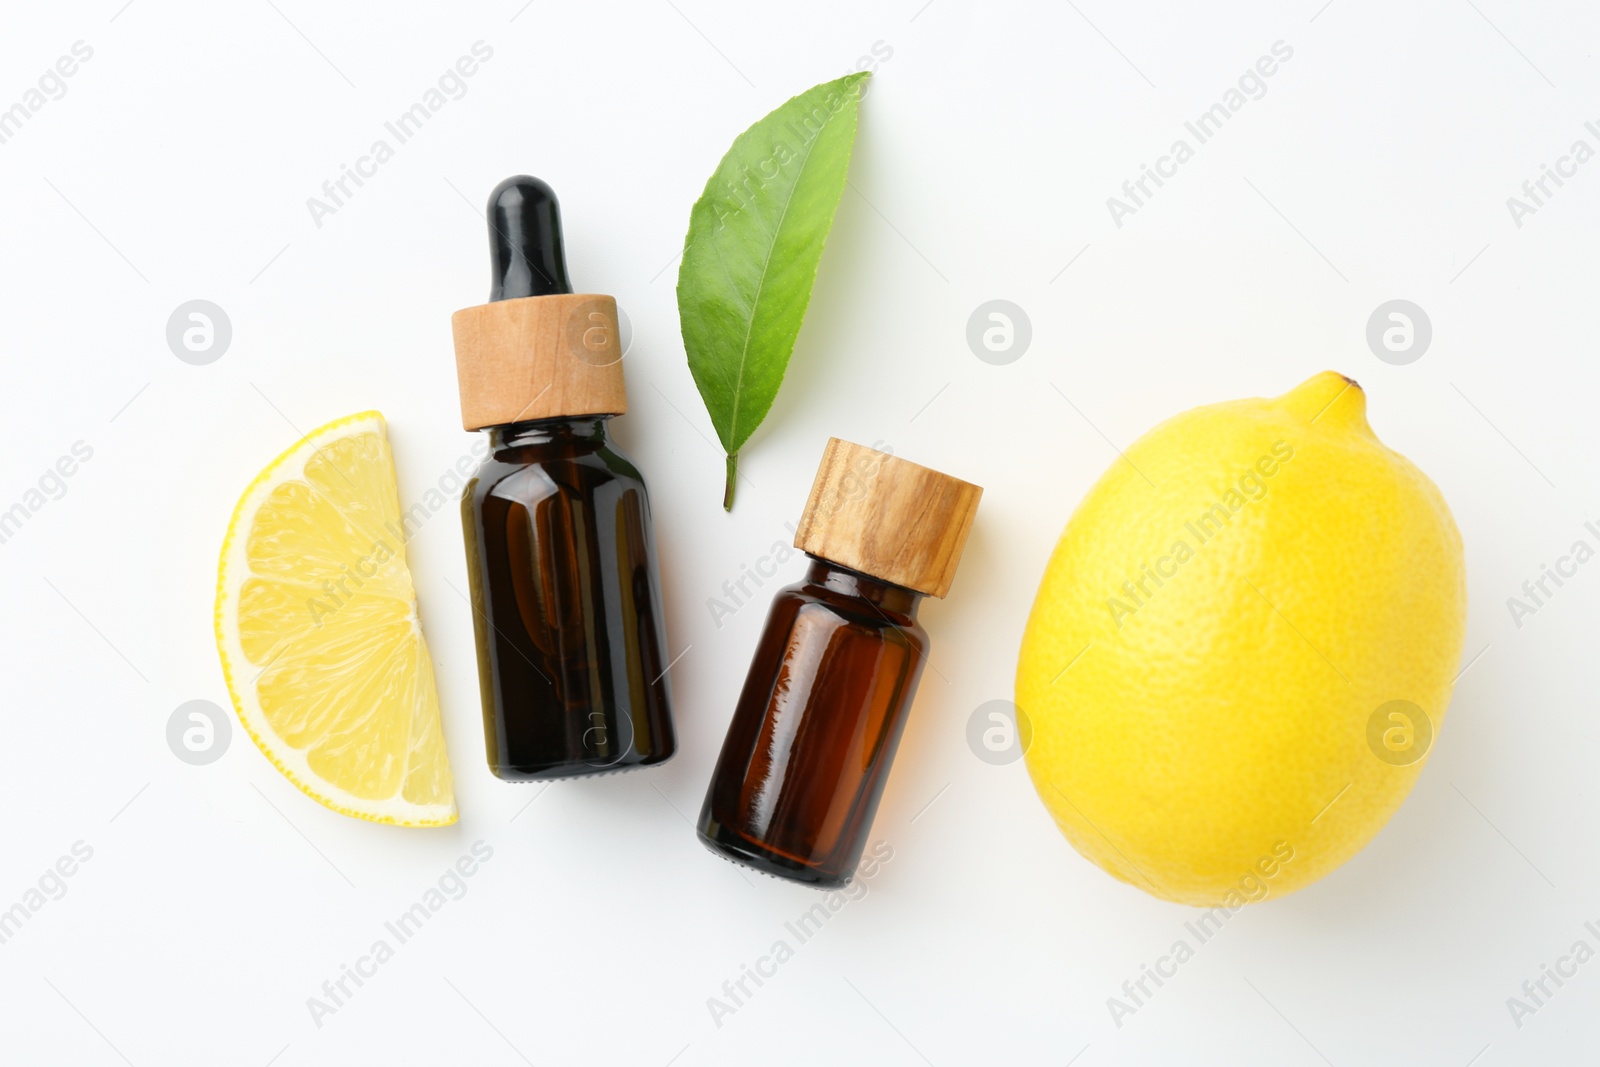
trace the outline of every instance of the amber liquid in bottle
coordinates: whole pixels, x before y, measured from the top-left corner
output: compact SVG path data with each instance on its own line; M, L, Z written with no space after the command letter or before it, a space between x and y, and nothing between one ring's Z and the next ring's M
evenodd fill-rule
M538 780L622 770L666 761L675 749L648 499L640 473L608 440L605 416L524 422L490 429L491 450L462 500L482 690L487 751L491 771L504 780Z
M915 619L921 594L814 557L804 580L777 593L735 711L697 827L700 839L713 851L767 873L826 889L847 884L859 860L907 718L926 655L927 635Z

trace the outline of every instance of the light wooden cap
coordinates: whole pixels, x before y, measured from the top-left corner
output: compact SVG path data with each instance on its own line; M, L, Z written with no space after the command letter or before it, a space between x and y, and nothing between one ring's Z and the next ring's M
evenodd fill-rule
M830 438L794 539L796 549L887 582L942 599L949 590L983 490L978 486L865 446Z
M469 430L539 419L625 413L626 403L621 360L622 352L615 300L611 296L588 294L554 294L503 300L463 309L452 316L463 425Z

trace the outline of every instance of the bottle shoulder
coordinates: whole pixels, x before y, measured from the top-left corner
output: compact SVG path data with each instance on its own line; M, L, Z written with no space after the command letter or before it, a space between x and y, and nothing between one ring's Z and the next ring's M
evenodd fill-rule
M914 616L886 609L862 597L849 595L804 579L778 590L774 597L773 609L774 615L789 615L797 619L802 613L829 620L836 626L849 626L860 632L872 634L894 643L907 643L924 650L928 642L927 633Z
M629 458L608 444L579 448L532 444L493 451L481 461L471 480L473 498L482 500L490 496L536 499L562 492L596 493L606 489L634 490L642 495L647 493L643 476Z

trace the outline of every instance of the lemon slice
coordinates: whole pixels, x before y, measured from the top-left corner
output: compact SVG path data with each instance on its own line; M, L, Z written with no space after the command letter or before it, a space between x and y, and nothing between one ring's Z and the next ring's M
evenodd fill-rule
M267 466L244 492L230 522L221 552L215 619L219 653L233 702L246 731L275 766L306 794L340 813L379 822L409 826L446 826L457 819L431 660L418 618L415 594L405 555L394 468L381 413L364 412L327 424L309 434Z

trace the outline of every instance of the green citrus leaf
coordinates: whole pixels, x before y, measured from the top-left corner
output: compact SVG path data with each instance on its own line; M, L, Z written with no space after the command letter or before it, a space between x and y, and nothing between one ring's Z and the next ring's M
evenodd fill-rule
M780 387L809 301L818 265L844 186L855 134L860 85L869 74L862 72L816 86L788 101L742 133L726 153L692 210L677 286L681 328L690 369L728 459L724 507L731 507L738 451L767 414Z

